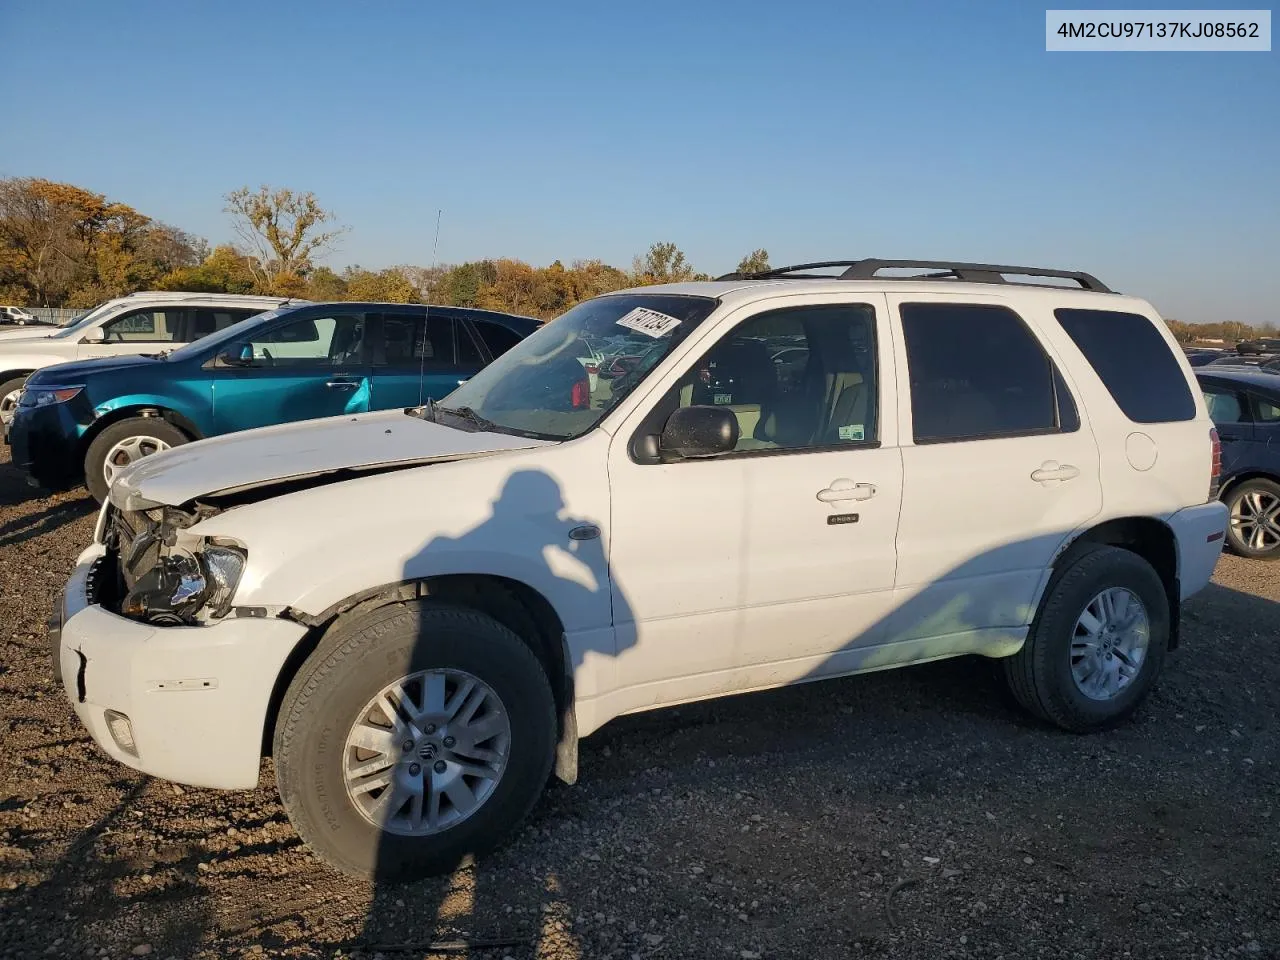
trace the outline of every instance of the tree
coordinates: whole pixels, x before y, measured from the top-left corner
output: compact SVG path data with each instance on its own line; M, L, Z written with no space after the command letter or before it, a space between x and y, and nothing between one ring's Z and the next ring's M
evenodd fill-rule
M770 269L769 256L767 251L762 248L753 251L741 259L735 271L741 274L750 274L766 272Z
M643 257L637 256L633 261L633 269L634 279L637 284L651 284L686 281L695 278L695 271L687 261L685 254L672 242L657 242L652 245Z
M401 271L394 267L375 272L351 266L345 273L343 279L346 285L345 299L354 301L375 302L411 303L421 302L417 288Z
M176 269L161 278L156 284L157 289L183 291L241 294L252 293L255 289L255 279L245 256L229 245L220 245L207 255L198 265Z
M255 192L245 186L226 195L226 212L231 215L233 227L244 245L244 250L259 286L264 292L292 296L303 285L316 257L332 250L336 240L346 229L340 226L324 227L335 222L335 214L322 208L312 192L297 193L287 188L274 189L262 184Z

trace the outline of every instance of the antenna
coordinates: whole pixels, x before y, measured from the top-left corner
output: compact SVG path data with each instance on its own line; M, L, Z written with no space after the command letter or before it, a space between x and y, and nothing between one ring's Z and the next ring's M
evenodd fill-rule
M428 303L424 310L424 321L422 343L420 350L419 407L422 407L425 401L424 393L425 389L425 352L428 334L430 304ZM438 244L442 212L442 208L438 208L435 235L433 242L432 272L438 264ZM456 356L456 329L454 333L455 354Z

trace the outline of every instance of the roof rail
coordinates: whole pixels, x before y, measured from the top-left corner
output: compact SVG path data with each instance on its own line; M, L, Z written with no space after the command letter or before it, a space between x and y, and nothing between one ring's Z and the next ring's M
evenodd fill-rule
M754 273L732 272L716 279L725 280L761 279L926 280L951 280L997 284L1015 282L1007 279L1006 275L1074 280L1083 290L1105 293L1114 292L1095 277L1085 272L1022 266L983 264L945 261L879 259L869 258L860 260L828 261L798 264ZM882 270L895 268L918 269L934 271L923 275L900 277L881 277L876 275ZM806 272L835 267L846 268L837 276Z

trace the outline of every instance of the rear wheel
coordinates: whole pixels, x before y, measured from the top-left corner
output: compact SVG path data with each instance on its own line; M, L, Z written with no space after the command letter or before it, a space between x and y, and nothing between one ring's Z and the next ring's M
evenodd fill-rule
M1005 679L1016 700L1033 714L1073 733L1107 729L1129 716L1150 691L1162 668L1170 633L1170 609L1163 583L1149 563L1138 555L1120 548L1098 545L1080 554L1051 582L1022 650L1002 662Z
M146 456L189 442L189 436L160 417L133 417L108 426L90 444L85 457L85 484L98 503L105 501L112 482L124 469Z
M1229 513L1228 544L1234 553L1249 558L1272 560L1280 558L1280 484L1264 478L1257 478L1242 482L1230 490L1226 498Z
M24 385L27 379L25 375L0 383L0 423L8 423L12 418L17 406Z
M277 781L284 808L301 837L329 864L347 873L384 880L408 879L452 870L469 854L479 855L497 846L527 815L547 783L553 759L556 726L553 695L540 661L516 634L482 613L426 602L384 607L334 627L292 681L280 709L274 744Z

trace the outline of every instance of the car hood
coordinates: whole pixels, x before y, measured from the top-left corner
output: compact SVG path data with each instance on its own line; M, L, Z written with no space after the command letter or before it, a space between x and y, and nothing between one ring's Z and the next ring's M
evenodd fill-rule
M163 362L158 356L127 355L126 356L94 358L62 363L40 370L33 374L29 382L39 383L62 383L74 381L96 373L146 367Z
M55 332L57 328L47 327L18 326L7 329L0 329L0 343L8 344L17 341L26 341L49 338Z
M353 416L334 417L244 431L181 446L142 459L118 477L111 487L110 500L121 509L138 510L162 505L180 506L201 497L228 497L254 490L267 497L271 487L291 489L422 464L488 455L546 445L548 441L488 432L470 432L432 423L396 410Z

